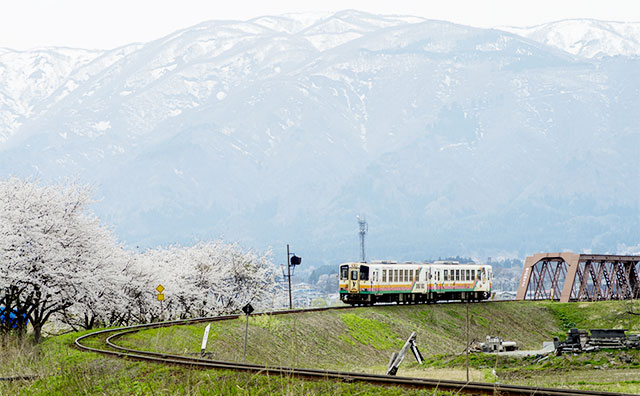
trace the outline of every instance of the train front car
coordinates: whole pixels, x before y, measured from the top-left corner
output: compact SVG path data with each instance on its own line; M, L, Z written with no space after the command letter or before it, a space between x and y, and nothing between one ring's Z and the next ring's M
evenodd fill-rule
M343 302L354 305L358 304L369 305L379 302L415 303L428 301L427 284L429 277L429 269L422 263L407 262L399 263L392 261L371 261L373 262L350 263L340 264L339 289L340 297Z
M375 302L371 291L370 270L370 266L366 263L346 263L340 265L339 290L341 301L352 305L359 304L369 305Z

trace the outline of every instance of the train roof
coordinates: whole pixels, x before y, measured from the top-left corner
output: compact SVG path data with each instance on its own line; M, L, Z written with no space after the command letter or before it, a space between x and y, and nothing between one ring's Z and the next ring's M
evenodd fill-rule
M423 265L427 264L438 265L475 265L490 266L490 264L474 263L475 262L465 263L461 263L457 261L449 261L439 260L432 262L422 261L424 262L412 261L407 261L401 262L390 260L372 260L370 261L351 262L341 263L341 265L346 264L366 264L373 265L377 264L406 265Z

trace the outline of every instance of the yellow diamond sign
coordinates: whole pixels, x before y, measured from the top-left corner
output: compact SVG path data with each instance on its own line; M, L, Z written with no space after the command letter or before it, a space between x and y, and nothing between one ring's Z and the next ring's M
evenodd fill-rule
M161 284L157 286L156 289L158 293L162 293L165 289Z

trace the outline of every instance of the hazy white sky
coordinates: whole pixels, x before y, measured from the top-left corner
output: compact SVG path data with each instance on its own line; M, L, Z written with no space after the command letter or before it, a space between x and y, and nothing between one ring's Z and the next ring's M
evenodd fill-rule
M43 46L58 46L109 49L133 42L146 42L206 20L221 19L245 20L264 15L276 15L293 12L331 12L346 9L354 9L377 14L393 14L412 15L481 27L491 27L503 25L520 26L529 26L562 19L579 18L640 22L640 0L401 0L231 0L227 1L213 0L24 0L2 0L0 4L0 46L20 50Z

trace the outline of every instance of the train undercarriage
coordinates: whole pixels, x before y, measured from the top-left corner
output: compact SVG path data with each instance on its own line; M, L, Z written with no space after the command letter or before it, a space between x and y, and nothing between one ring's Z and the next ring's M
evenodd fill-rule
M435 292L423 293L386 293L382 294L364 293L343 293L340 295L341 301L348 304L366 306L378 303L416 304L433 303L440 301L462 301L477 302L488 299L490 296L488 292L483 292L475 291L473 292L451 292L439 293Z

